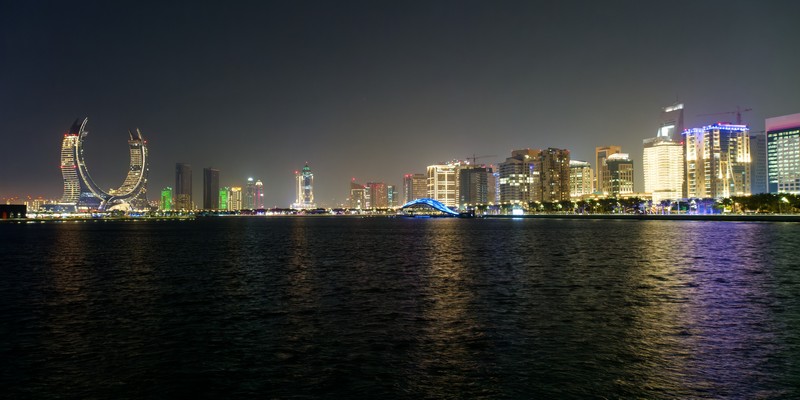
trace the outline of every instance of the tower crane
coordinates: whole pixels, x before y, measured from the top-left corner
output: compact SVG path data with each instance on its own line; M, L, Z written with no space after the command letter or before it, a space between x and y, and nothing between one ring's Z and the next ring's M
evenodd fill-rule
M752 108L749 108L741 109L738 105L735 111L720 112L716 113L704 114L697 115L698 117L702 116L727 115L736 115L736 120L738 125L742 125L742 113L750 111L752 111Z
M479 159L493 157L497 157L497 155L483 155L477 156L474 152L472 156L473 157L466 157L467 161L472 160L472 164L475 165L477 160Z

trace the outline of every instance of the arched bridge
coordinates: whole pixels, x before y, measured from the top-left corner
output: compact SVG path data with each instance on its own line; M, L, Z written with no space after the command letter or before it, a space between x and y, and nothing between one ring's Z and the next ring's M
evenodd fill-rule
M453 216L457 216L461 215L457 212L452 210L440 202L431 198L420 198L411 201L403 205L401 208L402 209L418 205L421 205L429 207L446 214Z

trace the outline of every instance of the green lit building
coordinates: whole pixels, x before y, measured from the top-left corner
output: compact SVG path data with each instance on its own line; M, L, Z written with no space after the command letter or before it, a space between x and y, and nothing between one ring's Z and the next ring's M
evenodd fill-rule
M224 187L219 190L219 209L222 210L227 210L229 209L228 204L229 206L228 198L229 200L229 192L230 188L228 187Z
M173 210L173 189L170 187L166 187L162 189L161 194L160 209L163 211L169 211Z

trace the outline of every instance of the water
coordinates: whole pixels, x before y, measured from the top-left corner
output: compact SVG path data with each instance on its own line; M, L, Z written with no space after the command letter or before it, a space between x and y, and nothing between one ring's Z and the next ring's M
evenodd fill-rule
M796 224L670 221L504 220L346 218L212 218L194 221L0 224L0 388L6 398L239 398L243 397L450 398L799 398L800 392L800 230Z

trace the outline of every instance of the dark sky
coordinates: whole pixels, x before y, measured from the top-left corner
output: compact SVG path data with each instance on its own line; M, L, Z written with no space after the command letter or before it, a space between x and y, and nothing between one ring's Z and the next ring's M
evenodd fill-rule
M637 162L637 190L643 190L641 174L642 139L655 135L661 108L678 99L686 104L687 126L734 118L696 116L751 106L744 119L755 130L763 130L764 118L800 112L800 1L695 1L472 1L318 2L306 1L201 3L77 2L4 1L0 5L0 118L3 122L0 197L19 195L61 196L59 152L62 135L77 117L88 116L90 134L85 143L87 163L98 184L105 188L121 185L127 166L126 129L140 127L150 144L150 199L164 186L174 186L174 162L193 164L196 202L201 202L203 166L219 168L223 185L242 185L248 175L265 181L267 205L285 206L294 200L292 172L308 160L314 172L317 202L330 206L345 201L350 178L401 185L402 173L424 172L426 165L475 153L498 155L482 162L501 162L514 148L569 148L573 159L593 160L595 146L618 144Z

